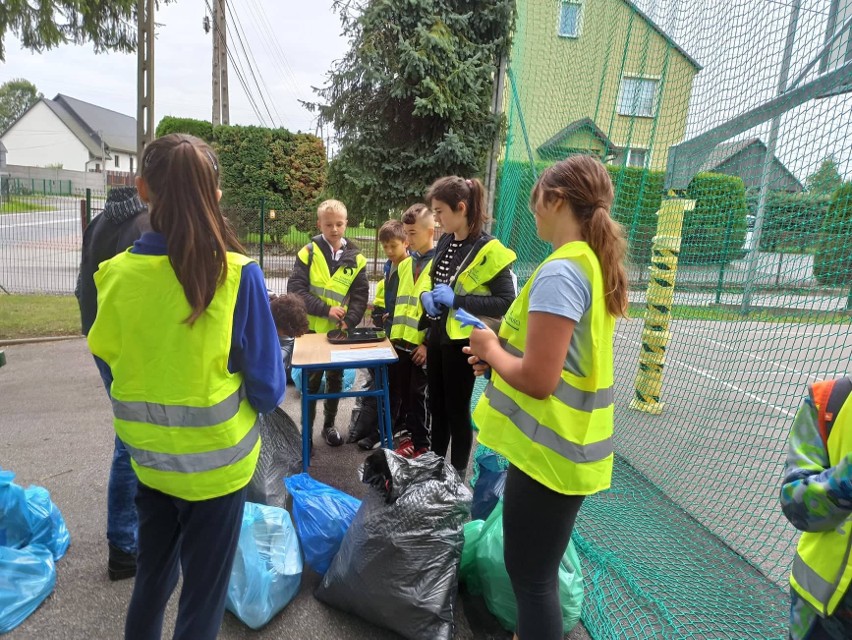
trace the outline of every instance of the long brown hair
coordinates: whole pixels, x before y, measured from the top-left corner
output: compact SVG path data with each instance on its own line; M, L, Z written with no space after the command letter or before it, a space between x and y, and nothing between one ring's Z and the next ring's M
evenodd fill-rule
M433 199L446 203L456 212L461 202L466 203L466 215L470 237L475 238L481 234L487 217L484 186L481 181L475 178L467 179L456 176L446 176L436 180L429 189L426 195L426 201L431 206Z
M623 226L612 219L610 211L614 197L613 185L607 171L600 161L589 155L575 155L553 165L543 171L532 191L530 201L532 209L541 197L548 203L558 199L566 201L580 223L583 237L598 257L603 273L607 311L615 316L625 316L628 308L628 281L624 263L627 247Z
M192 309L186 322L191 325L203 314L213 299L216 289L225 280L228 268L226 254L228 250L244 252L231 226L226 223L219 208L217 193L218 185L218 159L209 145L195 137L183 134L169 134L154 141L145 148L140 165L140 174L146 185L150 209L151 228L165 236L170 263Z

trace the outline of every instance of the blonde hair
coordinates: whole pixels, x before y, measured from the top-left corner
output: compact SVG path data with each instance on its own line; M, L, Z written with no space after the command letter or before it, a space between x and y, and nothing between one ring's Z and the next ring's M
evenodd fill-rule
M317 214L318 219L324 212L341 213L346 217L348 214L347 209L343 202L333 199L324 200L318 207Z

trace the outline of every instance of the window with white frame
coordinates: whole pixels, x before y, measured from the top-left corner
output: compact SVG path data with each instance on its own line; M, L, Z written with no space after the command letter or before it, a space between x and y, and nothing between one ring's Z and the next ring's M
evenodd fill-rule
M618 102L618 111L619 115L646 117L654 117L659 81L654 79L631 77L622 78Z
M119 155L117 154L115 154L115 168L120 168L120 162Z
M624 165L630 167L635 167L642 168L646 166L649 153L647 149L635 148L629 148L625 149L619 150L612 162L615 165Z
M560 9L558 21L558 35L562 37L567 37L576 38L580 36L582 11L583 5L581 1L571 0L562 0L560 3Z

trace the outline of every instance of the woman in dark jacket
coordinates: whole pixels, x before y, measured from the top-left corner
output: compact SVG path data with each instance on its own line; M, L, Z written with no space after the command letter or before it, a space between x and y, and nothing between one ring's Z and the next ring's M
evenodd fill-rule
M449 176L438 179L429 190L426 198L445 233L438 242L431 270L433 290L422 295L423 306L431 320L427 353L428 392L432 423L432 451L444 457L452 441L451 463L463 477L467 468L472 442L470 403L475 377L462 350L468 344L471 327L463 327L455 317L456 310L462 308L475 316L498 319L506 312L516 296L515 278L510 268L516 257L514 252L483 231L485 219L485 189L479 180Z

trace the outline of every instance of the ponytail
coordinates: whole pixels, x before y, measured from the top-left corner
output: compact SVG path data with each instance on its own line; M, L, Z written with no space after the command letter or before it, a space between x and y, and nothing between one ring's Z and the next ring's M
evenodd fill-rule
M468 224L469 236L475 238L482 234L484 226L487 221L485 190L483 183L477 178L466 179L456 176L446 176L435 181L426 193L426 200L430 205L433 199L446 203L454 210L458 210L460 203L465 203L466 209L466 216Z
M583 237L597 256L601 266L605 290L605 300L607 311L615 317L626 316L628 311L628 280L624 262L627 251L627 244L623 227L611 218L610 211L614 196L612 183L608 173L600 161L589 155L574 155L544 170L531 193L531 209L541 197L548 201L560 199L567 201L580 224Z
M224 282L228 268L226 254L228 250L242 251L233 228L221 215L218 202L218 160L210 147L198 138L182 134L170 134L156 140L146 147L142 157L140 174L147 186L150 205L150 220L152 228L165 236L169 260L192 311L185 321L191 325L202 315L211 302L218 286Z

